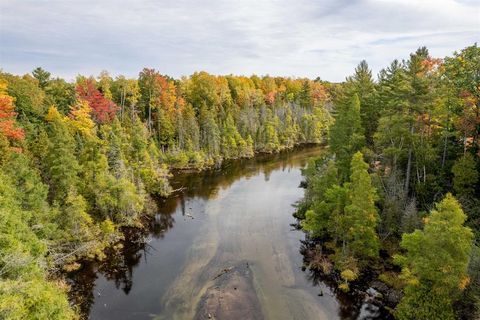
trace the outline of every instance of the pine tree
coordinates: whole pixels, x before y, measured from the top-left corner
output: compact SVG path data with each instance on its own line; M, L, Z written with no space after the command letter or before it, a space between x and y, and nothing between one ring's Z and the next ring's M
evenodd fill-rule
M380 105L375 104L375 84L372 77L372 73L366 61L362 60L356 68L354 75L348 78L346 86L350 95L357 94L360 102L360 107L361 121L364 129L367 145L373 145L373 135L376 131L378 125L379 111Z
M358 97L355 93L347 103L339 105L337 111L335 118L335 122L330 130L329 143L330 147L336 158L336 161L340 176L343 182L350 176L350 164L353 154L361 149L364 145L365 138L363 133L363 129L361 125L360 108L360 102Z
M338 199L330 189L338 184L338 171L333 160L331 160L321 167L319 171L308 179L308 188L305 197L311 209L305 213L305 219L302 223L302 227L306 230L311 232L313 236L327 236L330 230L329 228L331 219L330 215L336 205L334 200Z
M468 283L467 269L471 250L473 237L472 232L469 228L463 226L466 218L458 202L450 193L441 201L425 220L424 230L417 230L410 234L404 234L400 245L407 251L404 256L396 255L394 260L402 266L402 273L407 282L404 297L398 306L396 315L400 319L432 319L442 315L442 319L454 319L452 308L452 303Z
M411 140L409 127L408 106L408 96L411 90L407 75L404 66L395 59L388 68L381 71L379 75L379 83L377 103L383 106L377 132L374 136L375 140L375 147L380 150L386 158L384 162L390 167L393 174L397 174L402 166L403 162L407 157L408 148L408 144Z
M34 78L38 80L39 86L43 89L46 87L50 79L51 74L47 71L41 68L42 67L38 67L32 71L32 76L33 74Z
M304 80L302 85L301 92L300 90L298 101L299 99L299 105L303 108L308 109L306 108L312 109L313 107L312 90L310 84L308 80Z
M350 181L347 185L348 191L348 204L345 208L345 215L350 225L348 232L348 236L349 248L356 257L377 258L380 245L376 230L379 219L378 213L374 203L378 199L375 187L373 187L371 178L368 172L368 164L363 161L363 156L361 152L356 152L352 159Z

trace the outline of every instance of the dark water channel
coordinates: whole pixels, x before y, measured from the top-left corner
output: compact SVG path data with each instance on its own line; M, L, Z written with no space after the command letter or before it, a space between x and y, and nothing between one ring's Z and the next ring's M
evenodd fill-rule
M303 259L300 249L304 234L290 226L295 222L292 205L302 197L304 190L298 187L302 179L300 170L310 158L320 154L319 147L305 147L279 154L260 156L254 159L227 162L219 169L202 172L177 174L171 181L174 188L185 187L172 197L159 201L157 214L146 232L127 232L124 248L108 255L104 263L88 263L70 278L73 288L74 300L89 319L210 319L345 319L382 319L377 308L358 297L350 297L340 293L309 270L302 271Z

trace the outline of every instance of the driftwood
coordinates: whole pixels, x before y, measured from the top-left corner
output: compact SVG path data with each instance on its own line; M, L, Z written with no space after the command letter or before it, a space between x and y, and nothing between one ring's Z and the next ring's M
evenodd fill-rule
M94 239L94 241L86 242L88 243L84 244L76 249L58 258L53 261L53 264L56 264L61 261L67 258L68 257L73 255L79 251L83 250L91 246L99 244Z
M215 276L212 280L215 280L221 276L233 270L234 268L234 266L231 266L231 267L223 269L220 273Z
M178 192L188 189L185 187L182 187L175 189L171 191L172 194L176 192Z

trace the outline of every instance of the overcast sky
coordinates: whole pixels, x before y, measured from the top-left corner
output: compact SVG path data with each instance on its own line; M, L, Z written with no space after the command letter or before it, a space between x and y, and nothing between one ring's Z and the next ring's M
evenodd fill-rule
M55 75L72 79L78 74L97 75L102 70L107 70L114 76L121 74L135 78L143 67L155 68L162 73L177 77L202 70L217 74L264 74L315 78L319 76L324 80L341 81L351 73L360 60L366 59L375 74L396 58L403 59L420 46L427 46L432 56L441 57L480 41L480 0L283 0L231 0L227 1L201 0L96 0L92 1L30 0L0 0L0 67L5 71L20 74L29 72L38 65Z

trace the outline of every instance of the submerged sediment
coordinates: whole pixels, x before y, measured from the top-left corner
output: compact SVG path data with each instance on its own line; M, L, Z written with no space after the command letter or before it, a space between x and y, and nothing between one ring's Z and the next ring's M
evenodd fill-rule
M212 280L212 284L202 297L198 305L194 320L218 319L240 319L251 320L264 319L261 309L261 306L254 287L253 276L253 272L247 261L241 261L234 265L220 271L218 275Z

